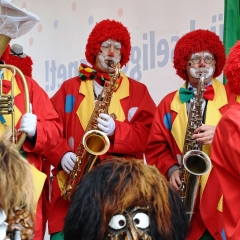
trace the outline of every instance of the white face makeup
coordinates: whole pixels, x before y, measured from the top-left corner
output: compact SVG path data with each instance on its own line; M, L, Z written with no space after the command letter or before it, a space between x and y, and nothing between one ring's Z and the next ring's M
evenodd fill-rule
M212 63L214 59L213 55L211 53L207 52L202 52L204 53L195 53L191 55L190 61L193 62L194 65L196 65L200 64L203 60L205 64L205 66L204 67L194 68L195 67L190 68L190 74L195 78L199 78L201 72L205 72L206 74L206 78L212 77L215 69L215 63L214 65L214 69L212 66L208 67L206 65L208 65Z
M113 40L112 39L108 39L102 43L100 48L100 52L97 56L95 65L101 70L104 72L111 72L115 70L108 65L110 60L115 64L119 63L121 59L121 43Z
M196 69L192 68L190 68L190 73L192 76L192 77L196 78L200 78L200 73L202 72L206 73L206 78L212 77L214 72L214 70L211 66L209 69L203 68Z
M211 81L214 74L215 68L215 64L216 62L213 55L207 51L205 51L201 52L192 54L190 58L186 67L187 75L188 73L189 81L190 83L193 87L197 85L200 77L200 73L204 72L205 74L206 72L206 78L205 83L207 84Z

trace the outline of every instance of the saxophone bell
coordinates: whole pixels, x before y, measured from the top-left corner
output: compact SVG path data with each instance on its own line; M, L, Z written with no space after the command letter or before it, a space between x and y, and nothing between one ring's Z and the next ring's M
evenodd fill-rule
M194 175L199 176L203 175L210 171L211 167L211 162L209 157L203 152L199 150L190 150L190 151L186 153L183 157L183 164L186 170L190 173Z
M182 199L185 209L187 215L188 221L190 224L194 211L194 207L198 190L199 188L200 177L205 174L209 172L211 168L211 162L209 157L203 152L199 150L191 150L185 154L182 161L184 170L183 171L184 173L182 177L182 183L180 187L180 195Z
M90 130L84 134L82 142L84 147L87 152L93 155L98 155L96 156L102 155L107 152L110 146L110 142L109 139L106 134L99 130Z

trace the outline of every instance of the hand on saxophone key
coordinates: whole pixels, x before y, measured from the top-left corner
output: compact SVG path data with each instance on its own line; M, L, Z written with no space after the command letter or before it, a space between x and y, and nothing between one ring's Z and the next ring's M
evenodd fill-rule
M98 128L102 131L108 136L112 136L115 130L115 122L113 118L109 115L108 114L100 113L98 119L97 118L98 124Z
M213 126L202 124L203 125L196 129L195 129L193 137L197 142L201 142L202 144L207 145L212 144L212 141L215 133L216 127L217 126Z
M74 167L74 165L76 161L76 155L72 152L68 152L62 157L61 161L61 165L64 171L69 174L73 169Z

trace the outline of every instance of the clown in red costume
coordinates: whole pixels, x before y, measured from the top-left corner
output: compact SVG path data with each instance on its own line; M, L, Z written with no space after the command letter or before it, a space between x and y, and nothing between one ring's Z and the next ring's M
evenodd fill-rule
M20 132L25 132L27 136L20 151L23 155L33 167L33 173L38 181L34 182L37 199L35 198L37 206L36 207L36 216L34 234L34 240L40 240L44 239L45 229L47 218L49 203L48 183L45 183L47 175L50 170L50 164L57 165L54 158L50 159L46 164L44 159L57 143L61 137L62 129L60 120L58 115L54 109L49 98L42 88L30 77L25 76L27 85L28 87L31 113L25 113L25 104L24 87L23 82L19 74L16 74L14 80L14 101L15 123L15 128ZM11 92L10 81L12 77L12 72L7 68L1 68L1 76L3 87L3 94L10 94ZM12 124L11 115L1 115L0 130L1 134L5 132L7 126ZM5 63L9 63L10 46L8 45L3 53L1 53L1 60ZM25 72L23 65L21 70ZM32 66L26 66L28 70ZM22 57L17 60L23 61ZM46 171L46 166L48 166L48 171Z
M176 191L179 191L181 184L179 167L182 162L182 154L188 120L187 112L189 112L190 104L192 101L193 93L196 89L200 78L200 73L204 72L206 76L204 83L206 90L203 97L202 112L202 125L195 130L192 138L202 145L202 151L209 155L216 126L222 115L226 111L228 103L225 88L222 83L215 79L221 73L225 63L225 58L224 47L218 36L214 33L207 30L195 30L185 35L177 42L174 53L174 65L176 72L185 82L182 88L165 96L157 108L153 122L146 150L146 159L148 164L156 165L160 172L164 174ZM221 234L223 228L223 224L221 218L221 192L216 178L211 177L211 171L201 177L199 189L196 198L194 211L189 232L187 239L193 240L202 239L222 239Z
M240 238L240 212L237 206L239 202L240 196L239 186L240 178L240 166L239 161L240 151L239 147L240 135L240 106L239 102L240 98L240 41L238 41L236 45L230 51L224 70L224 72L228 81L229 88L233 96L237 95L237 102L231 106L221 119L217 127L212 146L211 155L214 168L214 173L218 177L223 194L223 215L225 232L228 240L235 240Z
M76 158L75 154L78 146L81 142L86 128L94 108L94 103L103 88L104 81L110 79L115 70L109 64L109 60L115 64L120 63L121 66L126 65L129 60L131 47L130 39L130 35L126 27L119 22L107 19L96 24L89 36L85 53L87 61L93 66L91 67L81 63L79 69L79 76L75 77L64 82L59 90L51 99L54 106L57 111L64 126L64 137L54 150L53 155L48 157L53 157L59 161L59 166L53 170L54 177L52 188L52 196L49 223L49 231L51 235L51 239L63 239L62 231L65 217L71 203L61 197L61 191L63 183L62 178L63 173L69 173L72 171ZM110 147L108 151L104 156L100 156L97 161L101 161L108 155L113 155L125 157L131 156L143 159L143 153L144 153L153 117L156 107L145 85L130 78L120 71L120 76L117 81L115 90L112 96L108 113L115 113L116 117L115 121L109 114L100 114L97 120L99 130L105 133L108 137L110 141Z

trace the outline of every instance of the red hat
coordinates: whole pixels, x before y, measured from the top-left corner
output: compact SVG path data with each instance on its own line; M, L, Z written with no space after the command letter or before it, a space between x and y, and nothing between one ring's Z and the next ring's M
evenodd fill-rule
M224 73L228 81L229 87L231 92L239 95L240 93L240 41L238 41L231 49L231 50L228 56L224 70Z
M95 64L95 58L98 53L99 53L101 44L108 39L112 39L117 41L121 43L121 59L120 63L122 67L123 66L126 65L129 60L130 56L131 46L130 38L130 34L125 26L121 23L114 20L112 20L106 19L96 24L89 36L88 39L86 47L85 55L88 62L93 65Z
M184 80L188 80L188 76L186 70L186 65L191 55L194 53L202 51L208 51L213 54L216 61L216 65L215 70L213 77L215 78L221 74L226 60L224 45L218 36L214 33L208 30L199 29L188 33L183 36L179 40L176 44L174 52L174 67L176 70L176 74L180 76Z

